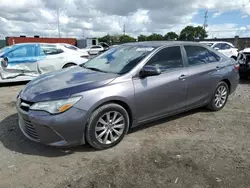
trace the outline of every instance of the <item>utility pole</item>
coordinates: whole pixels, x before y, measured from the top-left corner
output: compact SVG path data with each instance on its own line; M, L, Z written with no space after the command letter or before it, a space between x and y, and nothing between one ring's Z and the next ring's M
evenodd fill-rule
M60 11L58 7L57 9L57 18L58 32L58 37L61 38L60 29Z
M207 25L208 11L209 10L206 10L204 18L204 26L203 24L204 30L206 30Z
M123 35L125 35L126 31L126 27L124 22L123 29Z

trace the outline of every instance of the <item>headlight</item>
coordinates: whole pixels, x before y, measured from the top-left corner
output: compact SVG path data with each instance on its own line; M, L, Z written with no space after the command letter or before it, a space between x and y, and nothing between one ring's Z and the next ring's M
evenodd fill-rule
M78 97L74 97L67 99L51 101L41 102L36 103L33 105L32 105L30 109L33 110L45 111L50 113L53 114L58 114L67 111L69 109L81 99L81 98L79 95Z

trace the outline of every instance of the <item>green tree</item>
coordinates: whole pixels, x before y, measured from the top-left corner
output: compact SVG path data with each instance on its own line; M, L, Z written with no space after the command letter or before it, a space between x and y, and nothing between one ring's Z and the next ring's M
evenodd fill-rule
M164 37L165 40L174 40L178 39L178 34L177 34L174 32L168 32Z
M205 31L203 27L199 26L196 27L192 26L188 26L186 27L181 31L180 36L180 40L185 40L194 41L196 39L203 39L207 37L208 36L206 31Z
M108 35L104 35L106 36L101 37L97 40L99 40L99 42L104 42L110 44L112 41L112 36Z
M154 33L149 36L147 38L148 41L157 41L164 40L164 37L160 34Z
M119 38L120 43L134 42L136 41L136 39L128 35L121 35Z
M145 35L142 35L138 36L138 41L147 41L147 36Z

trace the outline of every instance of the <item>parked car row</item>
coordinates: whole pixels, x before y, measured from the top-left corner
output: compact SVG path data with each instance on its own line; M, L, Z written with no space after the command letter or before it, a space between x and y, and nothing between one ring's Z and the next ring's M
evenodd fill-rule
M100 43L100 45L95 45L84 49L80 49L75 46L69 44L63 43L52 44L50 43L23 43L10 46L0 49L0 60L1 64L0 69L0 83L23 81L31 80L34 78L48 72L58 70L72 66L82 64L95 55L99 55L109 49L109 46L105 43Z
M104 149L112 147L118 144L130 129L144 123L204 106L214 111L221 110L225 105L229 95L236 90L239 80L239 67L235 60L205 45L194 42L179 42L175 41L163 42L157 41L155 42L139 42L123 44L112 48L80 65L42 75L28 83L18 95L16 105L19 116L19 126L24 135L31 140L53 146L64 146L81 145L87 143L97 149ZM46 47L46 53L52 53Z
M237 60L240 66L240 68L239 72L240 76L242 79L246 79L249 78L250 74L250 48L247 48L239 52L238 58Z
M210 47L218 51L226 56L230 58L232 58L236 60L238 56L238 50L237 48L233 46L234 45L228 42L218 41L202 41L199 43L205 44Z
M81 49L84 51L88 52L90 56L91 55L98 55L108 50L110 47L107 43L100 42L99 45L94 45L86 47L88 48Z
M242 79L246 79L250 77L250 48L246 48L240 51L236 48L231 43L227 42L219 41L221 42L209 41L203 41L199 43L201 43L206 45L231 58L235 60L239 63L240 68L239 69L239 74Z

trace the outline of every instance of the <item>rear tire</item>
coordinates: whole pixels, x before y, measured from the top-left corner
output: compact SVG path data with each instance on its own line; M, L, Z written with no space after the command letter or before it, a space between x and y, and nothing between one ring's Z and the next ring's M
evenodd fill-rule
M229 88L227 84L223 81L219 82L208 105L207 104L207 108L213 111L218 111L222 109L223 107L224 109L224 107L227 102L229 94Z
M66 68L73 66L77 66L76 65L75 63L68 63L64 65L63 68L63 69Z
M99 150L107 149L115 146L116 145L123 139L129 128L129 116L127 112L123 107L119 105L114 103L110 103L102 106L95 110L92 114L87 125L85 133L86 135L86 139L89 144L96 149Z

